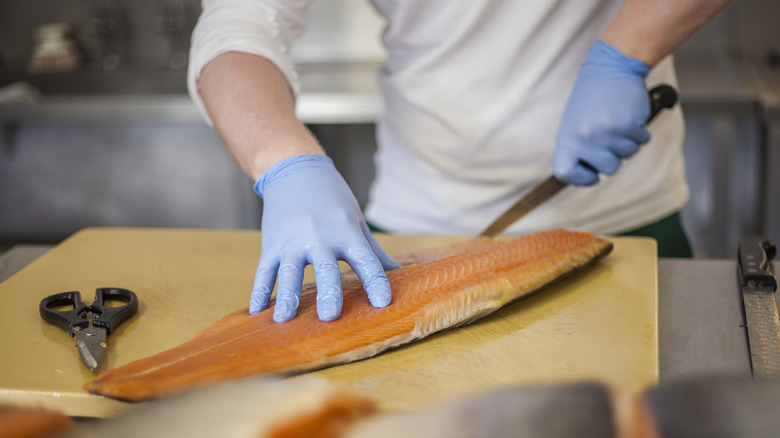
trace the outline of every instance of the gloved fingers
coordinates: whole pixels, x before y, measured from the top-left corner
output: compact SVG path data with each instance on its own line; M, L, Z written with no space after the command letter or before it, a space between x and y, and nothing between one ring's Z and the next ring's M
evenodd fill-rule
M580 186L586 186L593 185L599 182L599 174L593 170L593 168L586 166L581 163L577 163L562 177L557 177L561 180L570 184Z
M330 250L324 249L316 249L311 252L310 256L310 260L315 272L315 280L317 288L317 313L321 321L331 321L337 319L341 313L343 301L341 272L336 257Z
M636 124L632 123L627 125L620 130L616 135L625 139L629 139L638 145L643 144L649 141L651 136L648 130L645 125L641 124Z
M612 139L608 145L605 145L609 151L619 158L623 159L628 158L638 151L639 147L639 143L630 138L619 138L621 137Z
M277 322L284 322L295 317L300 302L301 288L303 279L305 263L300 256L292 254L285 254L281 257L278 273L277 292L275 308L273 319Z
M584 163L598 172L606 175L610 175L616 172L620 165L622 160L610 150L606 148L598 148L593 147L589 148L584 148L580 150L578 155L580 164Z
M575 185L591 185L596 184L599 180L598 172L609 175L613 174L619 167L621 163L621 159L608 149L604 148L590 147L581 147L573 150L561 149L556 150L553 157L553 172L557 178L567 183Z
M610 175L616 172L624 159L630 157L638 151L640 144L636 139L645 139L650 137L645 127L636 127L630 136L614 135L610 137L603 136L598 140L589 140L583 145L564 147L557 148L553 157L553 173L561 180L574 185L592 185L599 181L598 173ZM570 145L586 141L581 139L565 141Z
M363 234L368 243L380 262L384 270L393 270L401 267L402 266L393 260L378 243L372 234L367 224L364 221L362 228Z
M579 171L575 176L575 168L578 164L576 156L569 153L559 146L554 151L552 163L553 172L556 178L569 184L584 185L584 181L588 181L587 177L583 179L583 175L579 175Z
M344 259L352 268L360 280L371 304L375 307L380 308L389 305L392 299L390 285L381 263L376 255L364 239L363 248L359 246L353 246L350 248L358 248L341 255Z
M255 279L249 305L249 314L255 314L263 310L268 307L269 302L276 279L276 275L278 270L278 264L265 262L268 260L261 257L261 260L256 271Z
M609 160L609 155L616 161L619 166L619 159L609 152L604 150L592 150L588 148L578 148L574 150L559 147L554 152L552 164L554 175L560 180L573 185L584 186L596 184L599 180L598 172L603 172L605 166Z

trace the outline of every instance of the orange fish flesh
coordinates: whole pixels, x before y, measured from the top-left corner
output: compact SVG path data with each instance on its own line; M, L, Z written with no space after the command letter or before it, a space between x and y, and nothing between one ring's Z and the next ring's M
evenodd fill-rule
M180 346L103 373L83 387L90 392L131 401L165 396L213 383L254 375L274 375L298 373L363 359L442 330L466 324L486 315L513 301L525 297L603 257L613 248L610 242L587 233L562 230L552 230L505 240L473 239L444 250L420 252L414 263L387 273L393 295L393 303L382 309L371 306L359 281L346 279L343 286L343 310L340 319L324 323L317 317L315 287L308 284L302 295L297 317L283 324L272 321L273 305L259 314L250 316L246 308L223 318ZM428 261L423 260L432 257L443 257Z

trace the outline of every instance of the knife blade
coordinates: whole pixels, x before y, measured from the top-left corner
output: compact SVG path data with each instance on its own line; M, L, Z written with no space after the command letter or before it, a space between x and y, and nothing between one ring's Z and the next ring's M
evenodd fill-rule
M742 292L752 371L754 377L780 377L780 319L777 308L775 293L777 286L773 265L771 260L776 253L776 242L751 235L740 240L738 251L738 271L739 285Z
M531 190L496 219L482 232L479 236L492 237L499 234L526 214L556 194L568 184L551 175ZM674 88L665 84L654 87L648 91L650 99L651 111L646 123L650 123L662 109L673 107L677 101L677 93Z

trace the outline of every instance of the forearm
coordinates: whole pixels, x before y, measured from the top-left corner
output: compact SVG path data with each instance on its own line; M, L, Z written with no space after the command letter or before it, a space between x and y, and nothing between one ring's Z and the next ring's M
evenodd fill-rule
M731 0L628 0L601 36L602 39L628 56L642 61L652 67L667 55L671 53L726 6Z
M255 180L272 165L285 158L306 154L323 154L322 149L308 130L295 116L295 98L284 76L273 63L259 56L237 52L229 52L215 58L202 70L198 84L198 89L208 112L220 137L244 172Z

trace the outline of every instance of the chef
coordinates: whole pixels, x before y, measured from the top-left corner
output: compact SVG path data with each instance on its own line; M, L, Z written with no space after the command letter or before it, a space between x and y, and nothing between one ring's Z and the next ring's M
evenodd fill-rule
M603 234L644 234L657 238L661 255L683 256L691 253L678 216L688 197L682 152L683 120L679 107L654 120L651 134L645 124L649 114L648 87L661 82L676 85L672 59L668 55L723 8L729 0L371 0L388 24L382 38L389 55L379 76L385 110L377 124L376 176L364 216L349 188L313 136L295 116L295 98L301 86L288 51L295 37L304 30L308 0L203 0L203 11L193 34L188 83L194 101L243 169L255 182L254 189L264 202L262 251L250 302L250 313L267 308L274 285L278 281L274 320L281 323L296 316L305 265L314 265L319 319L326 321L338 318L342 307L341 276L337 260L345 260L358 275L373 306L386 307L393 299L385 272L398 266L373 239L371 230L414 234L477 234L529 188L551 174L573 185L514 224L507 233L518 234L559 227Z

